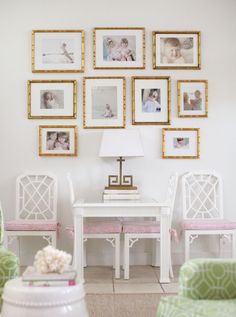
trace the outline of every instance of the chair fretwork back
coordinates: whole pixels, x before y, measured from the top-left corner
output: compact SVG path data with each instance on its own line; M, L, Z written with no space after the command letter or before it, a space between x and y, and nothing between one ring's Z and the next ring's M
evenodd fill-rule
M26 174L22 175L17 178L16 187L17 200L16 217L18 220L41 221L56 220L57 216L57 184L56 177L50 174Z
M174 207L176 194L178 182L178 175L177 173L173 173L170 177L169 180L167 194L166 201L170 204L171 210L170 209L171 216L171 220L172 218Z
M222 181L220 176L214 173L203 172L195 173L191 172L183 176L182 182L183 196L183 213L184 219L222 219L223 217L222 188Z

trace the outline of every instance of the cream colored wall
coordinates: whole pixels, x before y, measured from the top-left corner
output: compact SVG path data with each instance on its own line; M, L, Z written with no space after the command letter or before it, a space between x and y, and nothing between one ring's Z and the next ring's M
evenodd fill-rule
M236 201L235 197L236 179L235 167L236 151L236 135L235 131L236 107L235 99L236 83L235 77L236 63L235 18L236 0L180 0L176 1L166 0L127 1L122 0L114 2L105 0L96 1L68 0L43 0L39 1L25 0L18 1L10 0L0 0L0 7L0 126L1 143L0 168L0 196L7 220L14 218L15 196L15 177L23 172L49 170L58 176L59 188L58 217L63 226L72 223L65 172L71 172L79 197L100 196L106 180L106 176L117 168L115 161L108 159L99 159L98 153L102 130L82 130L82 76L127 76L127 126L131 126L131 84L130 77L134 75L170 75L172 80L171 85L171 113L172 127L201 127L201 160L161 160L161 127L153 126L139 126L144 146L145 157L127 160L125 169L134 175L135 182L143 194L164 199L168 176L173 171L185 172L189 170L214 169L224 177L224 191L225 213L228 218L236 221ZM31 29L85 29L85 74L31 74ZM146 70L92 70L92 28L99 26L120 27L142 26L146 28ZM27 120L27 83L28 79L76 79L78 83L78 120ZM202 70L196 71L152 70L152 59L151 34L152 30L200 30L201 34ZM75 158L38 157L38 126L43 124L77 124L79 128L79 156ZM177 79L209 79L209 119L177 119L176 83ZM89 264L111 263L111 250L105 242L94 242L89 243ZM146 241L134 246L132 257L138 263L148 263L150 244ZM25 241L21 243L22 261L31 262L32 253L42 246L37 240ZM217 249L217 242L212 238L211 241L199 241L198 247L202 249L204 255L212 255ZM60 236L58 246L68 251L72 250L72 243L63 231ZM178 245L173 244L174 262L182 262L183 242ZM174 221L178 226L181 218L181 205L178 198L176 205Z

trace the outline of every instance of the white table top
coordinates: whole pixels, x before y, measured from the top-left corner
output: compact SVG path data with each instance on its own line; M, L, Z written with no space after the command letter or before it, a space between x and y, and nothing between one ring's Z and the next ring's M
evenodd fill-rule
M100 207L104 208L109 207L169 207L169 204L166 202L158 202L157 200L150 198L143 198L135 200L108 200L104 201L101 197L101 199L78 200L73 204L73 208L95 207Z

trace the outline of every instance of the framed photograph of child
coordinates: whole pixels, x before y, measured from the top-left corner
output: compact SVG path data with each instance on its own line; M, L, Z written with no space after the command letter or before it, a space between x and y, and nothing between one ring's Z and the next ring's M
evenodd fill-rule
M180 80L177 82L178 96L178 116L181 117L192 117L192 118L196 117L200 118L201 117L205 118L208 117L208 80Z
M200 69L200 31L188 31L184 32L170 31L153 31L153 69Z
M145 69L145 28L135 27L137 28L94 28L93 33L94 57L94 69Z
M162 158L171 159L196 159L200 158L200 128L162 128Z
M170 124L170 77L132 77L132 125L166 125Z
M28 119L76 119L76 80L33 80L28 82Z
M39 72L84 72L84 30L32 30L32 72L36 73Z
M57 125L53 126L47 125L39 126L39 156L77 156L77 126L69 125Z
M125 128L125 77L85 77L83 81L84 109L84 128Z

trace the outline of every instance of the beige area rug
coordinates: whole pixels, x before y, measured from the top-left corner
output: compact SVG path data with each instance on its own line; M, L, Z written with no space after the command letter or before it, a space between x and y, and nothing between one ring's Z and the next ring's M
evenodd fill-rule
M86 299L87 306L89 313L89 317L156 317L157 308L161 296L165 296L165 294L87 294Z

